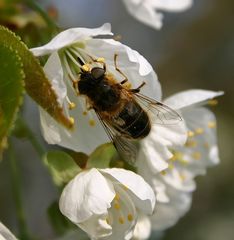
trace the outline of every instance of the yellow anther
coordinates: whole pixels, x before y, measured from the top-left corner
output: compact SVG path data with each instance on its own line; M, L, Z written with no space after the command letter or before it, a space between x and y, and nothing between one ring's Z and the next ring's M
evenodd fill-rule
M192 157L196 160L200 160L201 158L201 153L199 152L194 152L193 154L192 152Z
M110 225L110 221L109 218L106 218L106 222L109 226Z
M120 224L124 224L124 218L123 217L119 217L119 222Z
M89 125L91 126L95 126L95 121L92 119L89 120Z
M171 162L168 166L168 168L172 170L174 167L174 166Z
M180 173L179 176L181 180L181 181L185 181L186 178L184 174L182 173Z
M183 159L182 159L178 161L180 162L180 163L184 165L187 165L188 163L189 162Z
M185 144L186 147L196 147L197 146L197 142L192 140L187 140L187 142Z
M105 61L106 60L102 57L99 58L98 57L96 61L100 63L104 63Z
M216 99L210 99L212 100L208 100L208 105L212 106L216 106L218 104L218 100Z
M127 217L129 222L133 221L133 215L132 214L128 214L128 216Z
M211 121L209 122L208 123L208 127L211 128L215 128L216 127L216 123Z
M120 208L120 204L117 202L115 203L114 204L114 208L117 210L121 209Z
M83 114L85 117L87 115L87 111L83 111L82 115Z
M114 198L116 201L119 201L120 199L119 193L118 195L117 192Z
M195 133L199 135L199 134L203 134L204 133L204 129L202 128L197 128L195 131Z
M89 72L91 69L90 65L88 64L84 64L82 67L82 68L85 72Z
M69 117L69 122L70 120L71 125L74 125L75 121L73 117Z
M177 158L175 154L168 160L175 161L177 160Z
M164 170L160 172L161 174L161 175L165 176L166 175L166 171Z
M170 159L171 161L175 161L183 158L183 153L179 152L176 151L172 157Z
M187 134L188 137L193 137L195 135L193 131L188 131Z
M73 102L70 102L69 105L69 109L71 110L75 108L76 106L77 105Z

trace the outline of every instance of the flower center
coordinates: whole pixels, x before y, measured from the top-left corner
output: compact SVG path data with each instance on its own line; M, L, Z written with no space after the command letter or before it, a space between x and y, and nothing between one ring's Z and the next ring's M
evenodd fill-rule
M107 223L112 226L113 231L113 235L118 235L118 233L123 233L130 232L135 225L137 215L135 206L132 200L127 191L129 191L121 184L115 184L114 186L116 193L116 195L112 202L111 207L108 213L108 216L106 220Z
M64 76L65 83L69 89L72 89L74 96L78 97L79 95L78 85L79 77L81 70L86 71L90 71L92 64L98 65L103 63L105 60L102 58L98 58L88 52L85 48L85 43L76 43L59 51L59 56L62 64ZM90 127L94 127L96 124L94 120L93 114L89 111L90 107L88 106L87 102L79 101L78 99L79 103L79 107L83 110L83 116L87 116L87 121ZM66 98L67 106L68 110L72 110L78 105L69 99L73 98L76 103L76 98L67 95ZM69 112L66 113L70 118L71 122L76 122L73 118L69 116Z

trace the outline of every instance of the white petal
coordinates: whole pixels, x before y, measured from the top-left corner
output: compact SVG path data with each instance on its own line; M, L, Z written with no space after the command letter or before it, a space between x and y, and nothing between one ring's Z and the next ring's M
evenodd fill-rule
M157 142L165 146L180 145L184 145L185 141L186 143L187 135L187 129L185 125L185 122L182 120L176 124L162 125L156 124L152 126L151 132L149 136L151 138L156 142ZM148 138L147 136L146 140Z
M179 165L175 165L172 169L169 169L167 170L165 175L161 176L162 181L163 181L176 189L186 192L191 192L195 190L196 189L196 185L195 180L194 181L195 175L189 170L191 169L187 169L185 165L184 166L181 164L177 164Z
M131 197L128 191L124 188L122 184L120 184L114 179L113 183L116 193L117 199L115 198L112 203L112 206L109 212L109 220L113 230L111 235L108 239L108 240L112 240L121 239L128 240L132 235L134 226L135 226L137 219L138 213L137 215L137 210ZM116 203L117 205L119 207L116 207Z
M50 144L57 144L64 147L71 149L75 151L81 151L87 154L90 154L97 147L101 144L111 142L107 135L97 116L92 109L88 114L84 116L83 112L86 111L85 102L83 98L75 96L71 89L68 90L69 99L76 104L76 107L68 113L73 117L75 121L74 126L72 130L68 130L60 124L55 121L48 113L43 110L40 110L41 126L43 135L46 141ZM89 122L91 119L95 125L91 125Z
M156 8L157 9L168 11L173 11L171 12L178 11L182 11L187 9L191 7L193 2L193 0L148 0L152 6Z
M173 125L153 125L150 134L146 138L141 141L141 146L139 154L137 160L137 166L142 165L145 160L151 167L151 171L155 173L159 172L167 168L168 166L167 160L172 157L172 153L168 149L168 147L176 145L182 145L185 143L187 136L187 131L183 121L182 121L177 124Z
M174 109L181 109L193 107L197 105L201 105L203 104L210 99L212 99L221 95L223 95L223 92L221 91L217 92L204 90L195 89L193 90L189 90L177 93L168 98L164 100L164 103L168 105Z
M147 138L141 141L141 145L139 153L137 159L137 164L138 168L147 163L150 167L152 172L156 173L161 171L167 168L168 166L167 162L165 161L172 157L172 155L170 151L163 145L157 142L155 142L153 138L147 137Z
M36 57L37 56L41 56L49 54L62 48L68 46L77 42L81 42L89 38L90 37L101 35L113 35L111 32L111 27L109 23L104 23L101 27L92 29L88 28L71 28L64 31L55 36L50 42L45 45L44 46L30 49Z
M133 201L137 208L141 210L146 214L151 214L154 209L155 203L155 196L153 191L149 184L145 182L145 180L140 176L130 171L122 169L113 168L111 169L104 169L100 170L101 172L106 174L110 176L109 177L113 178L122 184L126 187L126 191L130 194Z
M139 1L127 0L123 0L129 13L138 20L156 29L160 29L162 26L162 14L155 11L154 7L147 3L149 2L145 1Z
M76 224L78 224L87 220L94 214L99 215L106 214L108 210L111 206L111 203L115 195L115 192L111 183L106 180L99 171L95 169L90 170L86 171L79 174L71 181L67 184L62 193L59 204L60 211L72 221ZM97 187L101 185L101 189Z
M151 223L149 217L144 215L140 215L138 218L137 224L136 225L134 231L133 239L140 240L146 240L150 237L151 231Z
M170 198L170 202L166 203L158 203L155 211L151 218L152 228L152 230L161 231L166 229L172 226L190 209L192 197L190 193L184 193L180 191L170 188L169 193Z
M7 229L0 221L0 240L16 240L16 237L8 230L10 229Z
M156 29L160 29L162 26L162 22L163 16L162 14L158 12L158 10L169 11L173 12L174 11L182 11L188 9L192 4L192 0L123 0L129 13L134 17L140 21Z
M119 74L115 69L114 64L114 55L118 53L117 61L117 65L120 70L126 75L133 88L138 87L142 82L146 82L146 85L141 89L141 93L149 97L153 98L157 100L161 100L161 87L156 75L148 61L141 55L136 51L133 50L125 45L111 39L92 39L87 42L87 51L92 53L96 55L96 57L104 57L106 61L107 65L107 71L112 73L120 81L125 78Z
M104 238L109 237L112 235L112 227L106 222L107 216L107 214L98 215L94 214L87 220L83 222L78 224L79 227L89 235L91 239L100 239ZM78 238L76 239L81 239L79 238Z
M197 142L197 145L193 148L183 148L184 151L188 160L191 159L190 164L192 164L194 169L199 168L203 168L217 164L219 161L217 142L216 124L216 120L214 114L209 110L205 108L194 108L182 113L187 123L188 127L191 131L196 131L196 129L202 129L204 132L195 136L193 140ZM196 152L200 153L200 157L197 161L191 158L192 152ZM209 124L213 124L213 126L209 128Z
M53 88L55 91L58 98L58 101L60 104L62 106L64 99L67 93L67 89L63 79L63 71L59 56L58 55L56 52L52 54L47 61L44 67L44 72L45 70L46 75L51 83Z
M169 200L169 199L166 193L166 189L165 184L161 179L157 177L158 175L158 170L156 173L155 171L150 164L146 164L148 163L144 161L139 161L140 165L139 163L137 170L137 173L143 177L147 183L149 183L153 190L154 190L156 197L156 201L164 202L168 202Z

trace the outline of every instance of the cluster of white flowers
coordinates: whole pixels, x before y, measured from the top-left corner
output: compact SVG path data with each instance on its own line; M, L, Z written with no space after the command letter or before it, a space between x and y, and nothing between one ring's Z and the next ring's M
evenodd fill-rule
M119 168L105 169L87 169L76 176L64 189L60 199L60 211L88 234L91 239L147 239L152 231L161 231L175 224L188 210L191 204L192 193L196 186L194 179L198 174L204 174L206 167L219 163L215 129L216 125L215 118L210 111L201 106L205 104L214 103L213 98L223 93L200 90L191 90L179 93L162 101L180 113L184 120L174 124L165 125L153 124L150 134L140 142L139 151L136 163L137 167L137 174L131 171ZM50 55L45 67L45 71L58 95L58 99L65 112L74 124L74 131L71 132L60 125L42 109L40 109L41 124L43 134L48 143L61 145L76 151L81 151L89 154L99 145L109 141L100 123L93 110L87 111L84 100L74 89L74 85L82 66L78 59L82 59L83 63L89 63L94 59L104 59L108 70L117 80L121 81L121 75L115 70L114 55L118 53L118 66L128 78L133 88L139 86L143 81L147 83L142 89L142 93L156 100L161 101L161 86L153 69L146 59L137 52L122 44L112 39L99 38L101 36L112 35L109 24L105 24L101 27L96 29L76 28L70 29L60 33L46 45L31 50L35 56Z
M222 92L217 92L201 90L189 90L174 95L165 100L164 102L181 113L186 124L188 137L184 146L174 145L171 149L173 155L168 162L168 168L158 173L153 172L151 167L147 167L143 161L139 161L138 173L143 176L146 181L152 186L157 195L157 205L156 210L152 216L141 218L137 224L141 225L143 224L148 227L148 230L136 226L136 230L134 233L135 239L148 239L141 235L141 231L150 233L152 231L162 231L174 225L190 208L192 199L192 192L195 190L196 186L194 179L197 175L205 174L207 167L215 165L219 163L218 149L216 135L216 122L215 117L211 111L201 106L205 104L213 105L217 101L212 99L222 94Z

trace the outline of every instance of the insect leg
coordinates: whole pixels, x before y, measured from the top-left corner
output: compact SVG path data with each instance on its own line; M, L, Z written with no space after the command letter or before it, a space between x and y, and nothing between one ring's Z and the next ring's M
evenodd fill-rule
M143 82L142 83L142 84L136 88L134 89L130 89L129 91L133 93L139 93L141 88L147 83Z
M117 57L119 55L115 53L114 56L114 62L116 71L118 71L125 79L120 82L121 85L127 82L128 80L127 76L117 67Z

